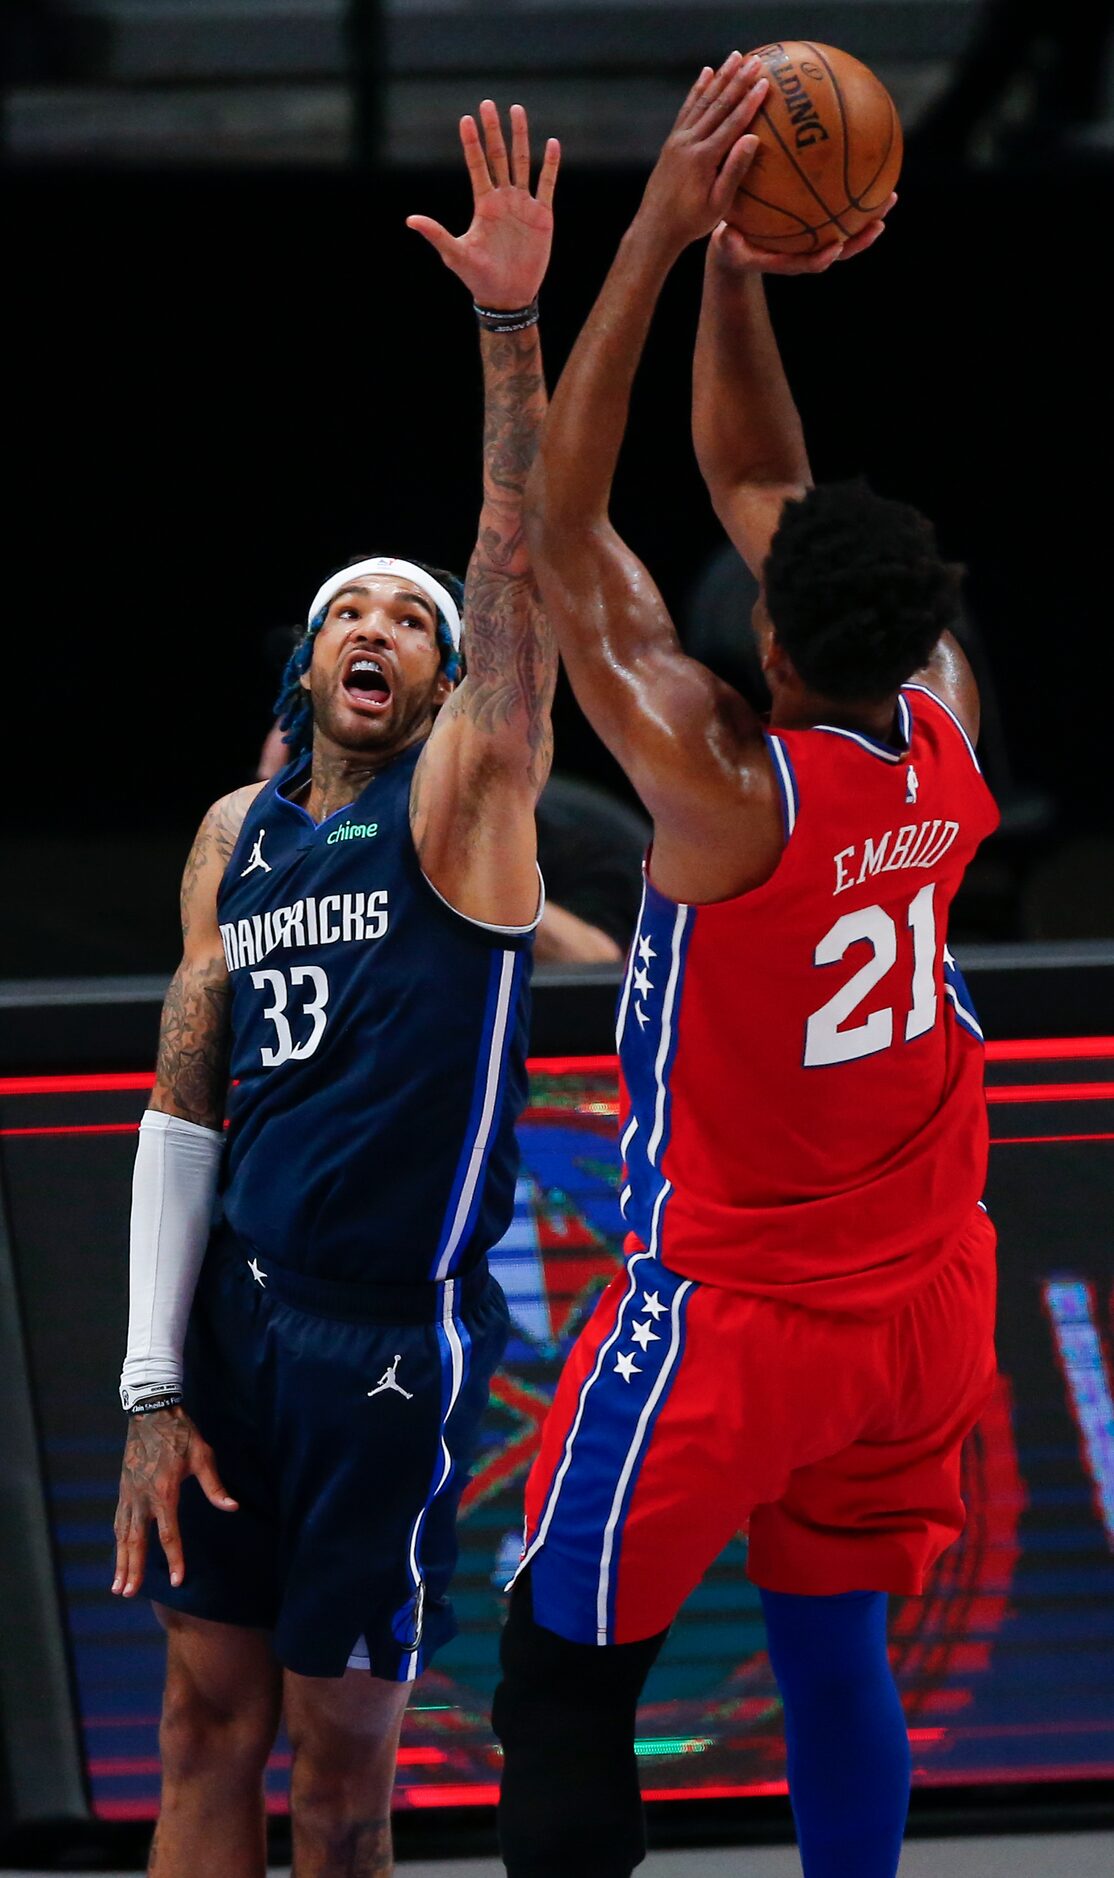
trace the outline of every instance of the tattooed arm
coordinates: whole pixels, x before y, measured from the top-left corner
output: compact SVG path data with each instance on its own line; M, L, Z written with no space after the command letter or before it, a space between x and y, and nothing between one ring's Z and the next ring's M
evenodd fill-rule
M476 544L467 569L463 645L467 674L442 708L415 776L410 818L423 870L441 894L467 916L499 925L528 926L539 911L534 810L552 759L551 709L557 670L556 648L533 579L522 531L522 496L545 416L547 397L537 324L512 332L479 331L484 388L483 490ZM512 144L508 157L495 104L487 99L480 108L484 142L472 117L462 119L461 137L473 191L473 224L459 240L422 216L408 222L427 237L480 306L496 309L524 308L535 299L547 264L552 232L551 203L559 158L557 142L549 139L535 194L531 194L527 117L520 105L511 107Z
M179 896L184 953L165 996L161 1017L155 1082L149 1107L211 1129L222 1127L227 1075L229 985L217 915L217 891L248 809L261 784L239 789L213 805L201 823L186 863Z
M183 954L162 1006L155 1086L142 1124L133 1180L129 1339L120 1385L126 1407L180 1394L182 1338L205 1246L219 1158L227 1083L229 986L217 916L217 889L249 805L260 785L253 785L215 803L201 824L184 871L181 894ZM185 1574L176 1507L183 1478L194 1473L211 1502L226 1511L235 1506L219 1480L211 1451L181 1405L130 1413L115 1524L116 1562L112 1591L132 1597L142 1584L151 1521L155 1521L174 1584Z

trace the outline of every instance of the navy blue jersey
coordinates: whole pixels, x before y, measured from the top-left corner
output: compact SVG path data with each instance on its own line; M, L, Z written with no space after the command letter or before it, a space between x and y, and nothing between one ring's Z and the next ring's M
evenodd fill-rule
M357 1283L442 1279L471 1267L502 1235L512 1216L517 1158L515 1124L526 1093L525 1059L533 930L489 928L453 912L422 875L409 826L409 799L420 743L378 773L355 801L318 824L289 797L307 777L308 764L283 771L260 791L249 811L218 891L218 914L232 989L229 1129L221 1182L222 1211L237 1233L287 1268Z

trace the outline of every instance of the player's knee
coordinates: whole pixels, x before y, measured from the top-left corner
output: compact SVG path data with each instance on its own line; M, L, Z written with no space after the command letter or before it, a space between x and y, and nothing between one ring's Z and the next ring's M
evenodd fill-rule
M503 1748L504 1768L499 1811L500 1846L510 1876L576 1870L627 1875L644 1856L645 1843L634 1747L634 1725L637 1700L662 1638L602 1649L568 1642L534 1622L528 1582L517 1582L500 1645L501 1676L492 1705L492 1727ZM568 1795L576 1794L576 1807L569 1807Z
M270 1700L251 1699L225 1704L206 1698L187 1678L177 1677L168 1684L164 1698L159 1733L161 1763L164 1780L181 1784L196 1780L232 1787L259 1780L274 1742L278 1719Z
M287 1716L292 1758L290 1799L292 1813L301 1827L317 1836L332 1829L329 1822L372 1818L388 1812L395 1775L400 1720L386 1717L381 1724L349 1727L318 1715L311 1717Z

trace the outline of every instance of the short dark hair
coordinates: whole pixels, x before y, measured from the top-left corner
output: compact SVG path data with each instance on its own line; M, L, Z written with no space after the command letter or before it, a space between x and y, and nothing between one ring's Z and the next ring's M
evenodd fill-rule
M805 683L823 696L842 701L881 702L928 660L942 632L958 618L962 567L941 560L932 523L917 508L878 495L863 479L817 485L785 505L763 569L766 606L778 639Z
M322 613L302 632L284 667L279 692L273 708L289 752L288 761L292 761L308 752L312 746L312 706L300 679L311 663L313 642L323 618ZM453 642L447 621L438 607L436 613L436 633L442 667L456 683L463 674L463 659ZM444 587L455 600L459 611L463 609L464 583L455 573L405 556ZM377 558L371 551L351 554L330 573L340 573L362 561Z

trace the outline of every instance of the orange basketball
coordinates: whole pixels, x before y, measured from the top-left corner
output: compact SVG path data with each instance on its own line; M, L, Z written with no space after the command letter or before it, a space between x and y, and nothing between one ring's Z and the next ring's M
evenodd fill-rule
M868 66L837 48L813 42L791 40L754 48L770 84L766 97L750 128L761 144L727 217L756 247L783 252L810 252L854 235L876 218L895 186L904 152L901 125L890 94Z

